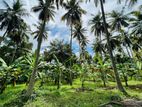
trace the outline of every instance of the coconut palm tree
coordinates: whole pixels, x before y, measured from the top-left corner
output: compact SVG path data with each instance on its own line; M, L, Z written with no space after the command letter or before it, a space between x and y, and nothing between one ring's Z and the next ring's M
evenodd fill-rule
M130 55L131 45L132 47L132 42L127 32L125 32L122 30L121 29L120 39L122 42L122 44L126 49L128 55L131 59L132 52Z
M40 32L40 31L42 24L43 23L39 22L38 25L33 25L35 26L37 30L32 33L34 36L35 34L34 39L37 39L38 42L39 40L40 39L38 35ZM47 30L49 29L44 29L43 36L42 34L42 39L45 40L49 37L48 36Z
M138 0L125 0L125 4L127 4L127 2L129 7L131 7L134 5L138 2ZM119 3L121 3L122 1L124 1L124 0L118 0Z
M102 37L105 32L104 33L104 29L105 31L102 18L99 12L96 16L92 16L94 17L89 21L89 25L91 26L91 32L95 34L93 35L96 36L96 41L94 42L97 42L93 44L93 49L95 52L99 52L102 58L102 52L104 52L103 45L101 41L102 41Z
M142 26L141 28L142 24L142 13L139 9L139 11L134 11L129 14L133 16L130 18L131 23L132 23L130 27L131 31L131 33L130 37L133 45L132 46L133 51L137 51L137 53L140 48L141 50L142 44L142 34L141 36L142 30Z
M73 0L69 0L71 1L67 1L67 2L63 4L63 7L68 11L62 16L61 20L64 21L66 21L66 24L70 26L71 31L70 44L70 49L72 50L72 46L73 32L73 27L76 23L77 24L81 22L81 18L82 14L85 14L86 13L85 10L82 9L79 4L80 2L81 1ZM72 65L71 61L70 63L70 67ZM70 77L72 78L71 74L70 72ZM71 83L70 83L72 86L72 80ZM70 52L72 53L72 51ZM69 79L71 80L73 79Z
M30 29L27 25L25 21L21 18L24 16L27 16L28 14L24 8L23 9L23 4L19 1L21 0L16 0L12 5L11 7L6 1L3 1L4 4L6 8L0 15L0 23L1 21L0 29L2 30L6 30L3 36L1 41L0 42L3 40L4 40L5 36L7 36L9 40L10 38L11 44L13 41L14 52L10 52L12 53L12 57L10 63L12 63L15 59L19 57L20 53L19 55L17 54L19 49L22 49L21 45L26 41L28 41L29 37L28 37L27 33L29 33Z
M91 26L91 32L95 34L93 35L100 39L101 42L101 37L104 32L104 27L102 18L100 13L99 12L96 16L92 16L94 17L89 21L89 25Z
M129 37L128 33L127 33L122 29L128 27L129 25L128 20L129 22L129 19L127 15L123 15L123 13L121 12L115 11L111 11L113 12L109 13L110 21L109 19L111 28L112 31L116 31L120 33L119 37L120 35L120 41L122 41L122 45L125 46L125 47L130 58L131 58L131 56L129 50L132 50L131 49L131 45L132 43ZM129 46L129 49L128 48Z
M106 36L108 47L110 58L112 62L112 64L114 71L117 84L119 90L125 94L127 94L127 93L123 87L120 79L119 74L117 70L116 64L112 51L110 40L110 33L108 31L106 20L105 12L104 7L105 0L94 0L95 5L98 6L99 2L100 3L102 15L103 23L104 23L103 26L104 24L104 29Z
M105 48L103 43L99 42L100 41L95 41L93 44L92 49L93 47L94 52L99 53L100 53L101 57L102 55L101 56L102 52L105 53L105 49L103 48Z
M4 11L0 13L0 22L1 22L0 26L0 30L5 30L5 33L3 35L3 40L4 38L4 37L12 31L16 29L20 29L22 24L20 23L25 23L23 19L22 18L23 16L27 16L28 14L24 8L23 9L23 4L19 1L21 0L17 0L12 4L12 8L6 1L3 1L4 6L5 4L6 9L1 10Z
M108 14L110 19L109 18L110 23L109 21L111 28L112 31L116 31L121 32L119 31L123 28L121 27L128 27L129 26L128 21L129 19L127 15L123 15L123 13L116 11L113 10L112 12Z
M142 12L140 11L133 11L132 13L131 11L132 17L131 19L132 25L129 27L132 28L132 34L137 36L141 35L142 31L142 26L141 28L142 24Z
M69 61L71 55L70 51L70 47L69 44L65 43L64 42L63 40L59 41L61 40L56 39L54 40L51 42L50 41L50 46L48 46L49 51L48 49L48 51L44 51L46 52L44 53L46 61L49 62L50 61L51 63L52 60L56 60L54 56L55 55L59 61L59 62L64 64L67 65L69 64L66 64L70 62Z
M72 44L73 30L73 25L74 25L81 22L81 18L82 14L85 14L86 13L85 10L82 9L79 5L80 2L76 0L69 0L71 1L67 1L67 3L64 3L63 7L68 11L63 15L61 19L62 21L66 21L67 25L69 25L71 29L71 33L70 44L70 49L72 49Z
M64 42L65 41L56 39L54 40L51 42L50 41L50 46L47 47L48 49L49 50L44 52L44 56L46 61L49 62L55 61L56 62L58 58L58 60L59 62L66 67L66 73L63 73L66 75L66 79L67 83L69 83L71 86L72 82L72 81L74 77L74 73L73 73L70 65L70 61L71 63L75 63L76 62L76 58L74 54L72 53L71 55L70 49L70 45L68 43L64 43ZM56 81L55 82L56 84Z
M86 29L81 26L83 25L79 24L76 24L75 28L73 30L73 38L76 38L79 43L80 51L80 55L84 53L83 51L85 50L85 46L86 47L88 42L86 36L84 34L86 33Z
M98 54L99 53L102 60L103 60L103 56L102 52L105 52L104 47L104 46L101 40L102 40L102 37L104 33L105 28L104 30L104 25L101 14L99 12L96 16L92 16L94 17L89 21L89 25L91 26L91 32L95 34L93 35L96 36L96 40L93 45L93 47L92 47L95 53ZM100 71L102 76L100 77L104 77L104 74L102 69L100 67ZM104 86L105 88L106 86L106 85L104 81L103 80ZM105 78L101 79L104 80L104 79Z
M38 44L36 52L36 59L34 65L33 71L31 75L30 81L28 87L26 95L28 97L32 95L30 94L32 94L35 82L35 78L37 73L37 67L39 59L41 46L43 35L45 30L46 22L50 22L48 21L53 20L54 15L55 11L54 13L54 7L50 0L39 0L39 5L32 8L33 11L36 12L40 12L39 15L39 20L41 20L42 24L41 24L39 33L38 34L38 38L37 36L38 40Z

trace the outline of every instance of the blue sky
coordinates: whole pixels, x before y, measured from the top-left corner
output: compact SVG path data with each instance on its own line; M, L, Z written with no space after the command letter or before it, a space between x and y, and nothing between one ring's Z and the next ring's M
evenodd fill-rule
M62 9L56 10L56 14L54 20L55 21L50 21L47 26L49 30L48 33L48 40L44 41L43 40L42 46L42 50L41 50L42 52L44 48L47 47L52 40L57 39L65 40L65 42L68 42L70 37L70 29L66 24L65 22L61 22L61 16L63 16L66 11L65 10L61 8ZM92 55L93 53L91 47L92 42L93 44L94 39L94 35L90 33L90 27L88 27L88 21L91 19L92 15L92 14L96 14L100 11L100 7L97 8L95 7L93 2L91 2L86 4L84 3L81 4L81 7L87 11L87 14L82 17L83 22L83 26L88 30L86 34L89 41L89 43L87 47L87 49ZM32 30L36 30L35 29L33 25L34 23L35 25L38 21L38 14L31 12L31 7L32 7L38 4L38 0L20 0L23 2L24 6L31 15L30 17L26 17L24 18L26 22L30 25ZM106 13L107 12L111 12L112 10L116 10L121 11L122 7L123 5L124 7L124 3L123 3L120 5L117 4L117 0L107 0L106 4L104 5ZM73 43L73 49L74 49L76 54L80 53L79 52L78 43L74 38ZM32 41L34 45L34 47L32 48L36 49L37 42L35 41L37 40L33 40L33 37L30 37L30 41ZM133 8L134 11L138 6L138 5L142 4L142 0L139 0L139 2ZM0 8L3 9L4 7L3 3L2 5L2 0L0 0ZM11 3L12 3L13 0L5 0L6 2ZM126 12L131 10L129 9L127 9ZM0 31L0 35L1 34L4 32Z

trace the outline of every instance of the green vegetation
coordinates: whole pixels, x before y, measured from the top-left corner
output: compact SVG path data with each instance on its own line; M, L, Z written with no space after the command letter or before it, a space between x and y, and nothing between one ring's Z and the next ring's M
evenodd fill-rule
M103 88L101 83L100 82L96 83L87 82L85 83L86 91L80 91L81 82L78 81L80 80L76 80L73 86L63 85L61 89L59 90L56 89L56 86L53 86L49 84L45 84L44 86L39 88L39 84L36 84L35 91L36 91L35 95L36 97L33 96L28 102L26 102L24 107L66 107L97 107L101 105L102 104L109 102L113 97L120 98L127 98L119 92L118 92L116 88L112 89L111 88L111 87L115 87L115 82L109 83L109 87ZM10 104L5 107L14 107L12 101L13 103L16 99L18 95L19 96L21 91L24 89L26 89L26 85L24 84L21 85L17 85L16 87L13 87L9 85L5 91L0 97L0 106L4 106L4 104ZM130 88L127 88L127 92L131 95L131 98L136 98L140 99L142 98L142 94L140 93L142 88L142 83L141 85L139 81L131 81L129 82ZM87 87L90 87L90 89L87 90ZM140 86L140 88L136 87L139 86Z
M113 107L122 106L126 107L132 106L136 107L142 106L142 82L142 19L142 5L134 11L127 13L126 8L132 8L139 0L118 0L118 4L124 5L121 10L114 10L111 12L106 12L105 6L106 0L37 0L38 4L30 9L36 14L38 18L37 24L33 26L29 26L25 18L31 17L31 13L26 10L21 0L15 0L10 4L3 0L4 9L0 9L0 30L2 31L0 37L0 106L5 107L72 107ZM45 50L42 50L42 45L43 41L48 39L52 31L48 25L54 20L56 14L60 8L63 8L65 12L61 19L61 21L65 22L70 29L68 35L70 39L69 41L60 40L56 39L51 41ZM88 11L83 8L82 3L87 5L87 3L93 1L95 5L94 8L99 8L101 11L93 15L88 21L88 27L84 28L84 21L82 17L86 15ZM76 40L79 47L78 51L79 55L76 55L73 40ZM31 38L37 40L37 48L33 50L33 43L31 43ZM88 37L91 32L94 37L94 41L91 45ZM88 45L94 51L93 55L87 50Z

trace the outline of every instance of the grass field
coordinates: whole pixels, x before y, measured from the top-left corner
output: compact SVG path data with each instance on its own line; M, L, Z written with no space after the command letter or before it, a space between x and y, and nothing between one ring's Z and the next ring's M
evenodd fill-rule
M109 85L105 88L104 89L98 81L98 83L88 82L85 83L85 86L87 90L83 91L79 90L81 83L77 80L76 79L73 86L66 85L62 85L62 87L58 90L57 91L56 86L52 86L47 84L44 84L44 86L39 88L39 84L37 82L35 89L36 94L33 94L32 99L27 102L23 103L23 105L22 105L16 102L20 102L18 98L22 90L26 89L26 85L25 84L17 85L16 87L12 87L10 84L2 95L0 95L0 107L22 107L20 106L29 107L99 107L99 105L109 102L113 96L121 97L123 99L127 98L119 92L117 90L115 87L115 83L112 82L107 84ZM130 87L126 88L128 93L131 97L131 98L135 98L142 99L142 83L140 82L134 81L130 81L129 83Z

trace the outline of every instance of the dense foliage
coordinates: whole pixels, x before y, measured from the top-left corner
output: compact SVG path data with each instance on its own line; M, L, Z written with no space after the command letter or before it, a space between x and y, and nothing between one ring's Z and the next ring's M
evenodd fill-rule
M91 46L94 52L94 55L91 55L89 51L87 51L87 45L90 45L87 36L86 29L83 25L82 15L86 15L87 11L85 11L81 5L82 1L86 3L92 0L68 0L67 2L64 0L36 0L40 3L36 6L31 8L32 11L38 13L39 22L36 26L35 24L36 30L32 31L29 25L25 21L24 17L30 17L30 13L27 12L24 6L20 0L14 0L12 6L5 1L2 2L6 9L1 9L0 16L0 30L4 32L4 34L0 36L0 94L4 93L4 92L8 85L12 84L12 86L16 88L16 84L26 84L27 90L23 92L26 97L30 97L34 92L34 87L35 83L40 83L39 88L43 87L47 84L55 86L59 89L64 85L74 85L74 81L79 79L81 83L80 86L82 91L86 90L85 83L89 81L94 83L101 82L103 87L107 87L110 82L117 82L117 87L123 94L128 95L128 94L121 82L125 83L126 87L129 87L129 81L142 81L142 11L141 6L137 10L126 13L127 6L128 4L128 8L132 8L132 6L136 4L137 0L126 0L125 5L120 11L114 10L109 13L105 13L105 0L94 0L94 2L97 7L100 6L101 10L98 14L92 15L92 19L88 20L88 26L90 26L90 32L95 38L94 42ZM51 41L49 46L41 54L41 46L42 42L50 36L46 30L46 26L49 21L53 20L56 13L60 7L65 9L66 13L62 16L61 21L64 21L70 28L70 42L64 42L64 40L58 40L58 39ZM79 55L77 56L74 51L73 46L73 39L76 39L79 47ZM34 53L33 45L30 38L37 39L37 48ZM122 0L118 0L118 2L123 4Z

